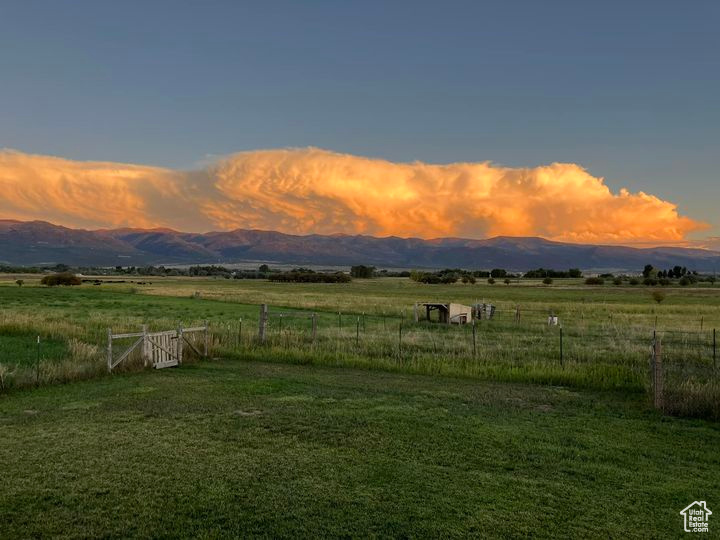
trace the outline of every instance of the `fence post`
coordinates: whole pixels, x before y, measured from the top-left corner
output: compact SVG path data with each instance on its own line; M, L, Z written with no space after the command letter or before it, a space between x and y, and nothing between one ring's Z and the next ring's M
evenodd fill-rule
M716 329L713 329L713 365L716 370L717 366L717 356L716 351L717 353L716 340Z
M418 308L418 304L416 303L415 302L413 310L414 312L414 322L417 323L419 322Z
M359 343L360 323L360 317L357 317L356 326L356 347L359 347Z
M472 325L472 330L473 350L473 356L475 357L477 356L476 343L476 332L477 334L476 327L476 322L473 318Z
M41 344L40 337L38 334L37 339L37 348L36 369L36 385L39 385L39 377L40 355L40 350Z
M341 312L338 312L338 326L339 330L342 330L342 317Z
M111 328L108 328L107 331L108 338L107 353L107 361L108 371L111 372L112 368L112 332Z
M182 364L183 348L183 328L181 323L177 329L177 338L176 353L178 364Z
M204 355L205 359L207 359L209 355L209 321L205 319L204 340Z
M402 335L403 325L403 321L401 318L399 326L399 332L398 353L401 358L402 350Z
M239 324L238 335L237 337L238 339L237 343L238 349L241 345L242 341L242 318L240 318L239 320Z
M261 304L260 308L259 325L259 333L258 335L260 343L265 343L266 337L266 332L268 312L268 308L267 304Z
M316 315L314 312L311 317L312 321L312 342L315 343L317 331L317 322Z
M664 406L663 399L663 382L662 359L662 350L660 342L655 338L653 345L653 369L654 391L654 405L656 409L663 410Z
M143 323L142 327L143 337L143 341L141 351L144 366L147 367L148 363L148 350L147 325Z
M562 367L564 365L563 334L563 329L564 328L560 327L560 333L559 331L560 341L560 363Z

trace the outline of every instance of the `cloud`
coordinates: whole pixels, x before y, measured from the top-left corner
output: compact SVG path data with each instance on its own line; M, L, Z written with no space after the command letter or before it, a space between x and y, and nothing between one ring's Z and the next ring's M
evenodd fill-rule
M296 233L395 235L428 238L451 236L479 238L497 235L538 236L564 241L620 243L637 242L661 243L682 241L688 233L705 228L704 224L679 214L675 204L645 193L611 192L601 178L594 177L577 164L554 164L532 168L507 168L486 162L439 165L420 163L395 163L310 148L243 152L222 158L195 172L107 162L84 162L0 150L0 217L19 219L42 219L70 226L97 227L168 227L188 231L225 230L237 228L254 228Z

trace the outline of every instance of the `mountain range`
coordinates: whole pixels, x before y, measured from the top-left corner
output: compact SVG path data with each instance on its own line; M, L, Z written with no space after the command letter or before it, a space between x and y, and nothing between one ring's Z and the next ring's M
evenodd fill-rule
M239 229L225 232L187 233L166 229L137 229L85 230L69 228L41 221L0 220L0 263L19 265L47 265L59 263L86 266L108 266L192 264L229 264L260 261L281 264L345 266L355 264L365 264L388 268L433 268L458 267L470 269L505 268L511 270L526 270L540 267L562 269L577 267L586 270L617 270L638 271L647 263L663 269L677 265L700 271L713 271L720 266L720 252L698 249L674 247L637 248L621 246L588 245L557 242L535 237L498 237L480 240L456 238L423 239L356 235L293 235L270 231Z

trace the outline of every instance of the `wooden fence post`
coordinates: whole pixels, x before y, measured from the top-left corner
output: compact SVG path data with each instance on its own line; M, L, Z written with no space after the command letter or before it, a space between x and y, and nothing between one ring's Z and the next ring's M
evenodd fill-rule
M419 322L418 308L418 304L416 303L415 302L413 310L414 312L414 322L417 323Z
M472 331L473 351L473 356L475 357L477 356L476 339L477 330L476 329L476 322L473 318L472 325Z
M205 319L204 340L204 356L206 360L209 356L209 321Z
M659 410L664 410L663 389L663 381L662 358L662 349L660 341L654 338L653 347L653 375L654 397L654 407Z
M402 352L402 335L403 325L403 321L401 318L399 326L399 336L398 353L401 358Z
M108 328L107 331L108 338L107 353L107 363L108 371L111 372L112 368L112 332L111 328Z
M260 343L265 343L266 337L266 332L268 312L268 308L267 304L261 304L260 308L259 325L259 333L258 335Z
M181 324L177 327L177 336L176 353L178 364L182 364L183 350L183 328Z
M143 360L143 366L147 367L149 360L149 347L147 335L147 325L143 323L142 327L143 337L143 341L141 349L141 352Z

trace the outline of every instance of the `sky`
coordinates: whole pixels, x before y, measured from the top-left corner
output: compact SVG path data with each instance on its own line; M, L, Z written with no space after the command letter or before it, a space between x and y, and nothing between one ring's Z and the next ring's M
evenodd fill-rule
M4 0L0 5L0 150L0 218L44 219L72 227L161 226L200 231L244 227L303 233L352 233L430 237L446 236L539 235L560 240L617 243L689 243L720 247L720 219L715 208L720 195L717 155L720 147L720 3L713 1L662 1L348 2L94 1L52 2Z

